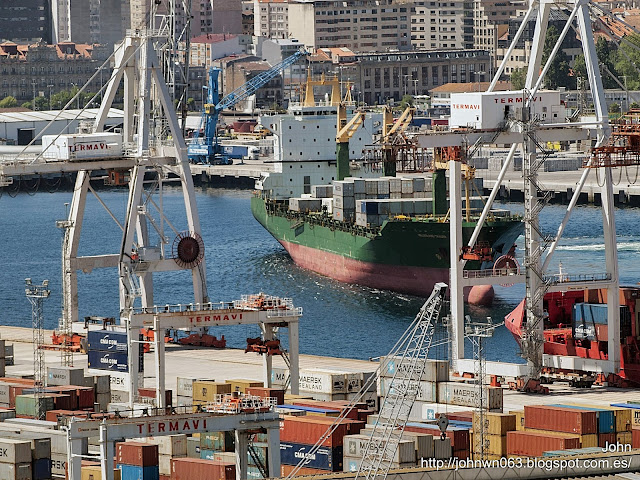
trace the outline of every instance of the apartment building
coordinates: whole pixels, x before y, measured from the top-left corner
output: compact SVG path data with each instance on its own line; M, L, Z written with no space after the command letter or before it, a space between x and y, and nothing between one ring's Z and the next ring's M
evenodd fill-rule
M289 4L287 0L254 0L254 34L257 36L266 37L272 39L283 39L288 38L289 32L289 24L288 20Z
M517 10L526 9L526 2L521 0L473 0L473 5L474 49L481 49L489 51L495 65L498 43L498 39L509 32L509 20L516 15Z
M19 103L32 100L37 95L49 95L65 90L69 90L74 86L81 87L96 73L96 69L109 57L111 51L107 46L80 44L65 42L53 45L49 45L42 43L34 45L19 45L14 43L6 42L0 45L0 99L9 96L15 97ZM99 90L102 84L110 75L110 69L103 70L102 78L96 77L88 88L91 93Z
M398 2L391 0L349 0L338 2L326 0L290 0L288 5L289 15L289 35L297 39L309 48L315 49L322 48L345 47L355 52L383 52L395 50L405 51L411 49L411 4Z
M472 1L468 0L439 1L421 0L415 0L412 8L411 21L411 43L414 49L473 49L473 34Z

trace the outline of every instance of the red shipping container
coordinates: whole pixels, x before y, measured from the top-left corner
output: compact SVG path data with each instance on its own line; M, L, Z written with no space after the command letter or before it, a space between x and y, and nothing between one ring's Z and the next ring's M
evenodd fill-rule
M451 421L456 421L473 422L473 413L474 412L471 411L467 412L462 412L448 413L446 414L447 418Z
M640 428L633 428L632 431L632 447L633 449L640 448Z
M120 442L116 444L116 464L123 464L137 466L155 466L159 465L158 454L158 445L148 443L136 442Z
M287 416L280 423L280 440L283 442L288 442L309 445L314 445L327 431L333 424L335 419L331 417L312 416L308 417L304 416L300 417ZM338 447L343 445L343 437L346 435L357 434L364 427L365 423L361 421L346 419L323 441L322 445L331 448Z
M471 454L469 449L465 449L467 450L456 450L452 453L452 457L454 457L460 459L469 459L471 458Z
M310 400L296 400L291 403L294 405L313 408L317 408L342 412L348 408L336 402L326 402ZM346 418L358 420L358 412L356 408L354 408L347 414Z
M358 420L363 421L366 423L369 415L373 415L376 414L376 411L372 409L358 409Z
M235 480L236 476L236 467L234 463L192 458L172 458L171 463L171 480Z
M71 405L70 410L78 410L78 397L77 392L78 386L52 386L45 389L48 391L54 393L64 394L70 396Z
M23 384L11 384L9 388L9 403L10 407L15 407L15 397L22 394L22 390L26 388L32 388L31 386L27 386Z
M77 394L78 398L78 408L80 409L89 408L93 409L95 400L95 395L93 387L76 387Z
M580 440L579 436L562 435L555 435L551 432L548 434L544 433L521 431L509 431L507 434L507 454L512 455L535 457L541 457L544 451L550 451L572 449L576 449L580 448Z
M615 432L613 433L599 433L598 436L598 446L604 448L607 443L610 444L615 444L616 442L616 434Z
M257 396L263 398L276 398L277 405L283 405L285 402L284 397L285 393L284 390L274 389L276 388L252 387L247 387L245 394Z
M597 433L597 411L592 411L575 409L563 407L539 406L524 406L525 428L544 430L569 433L576 433L581 435Z
M56 393L47 393L43 395L47 397L53 398L54 406L55 410L74 410L73 404L70 396L68 395Z
M460 427L456 428L449 427L445 433L446 437L450 439L453 450L465 450L470 449L470 438L469 431ZM420 426L413 424L405 426L405 431L420 433L427 433L436 437L440 437L440 430L438 426L433 424L420 424Z

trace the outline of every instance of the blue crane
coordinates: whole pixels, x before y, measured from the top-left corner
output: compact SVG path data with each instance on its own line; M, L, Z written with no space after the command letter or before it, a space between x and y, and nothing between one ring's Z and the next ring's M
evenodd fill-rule
M203 108L200 126L188 148L188 158L191 163L218 164L228 164L232 163L231 159L222 154L222 150L218 141L217 130L218 119L221 112L226 109L247 98L279 74L283 70L294 63L300 58L310 54L306 50L301 49L268 70L256 76L220 100L218 80L221 69L213 67L209 69L209 75L207 100ZM200 129L203 129L203 136L200 138Z

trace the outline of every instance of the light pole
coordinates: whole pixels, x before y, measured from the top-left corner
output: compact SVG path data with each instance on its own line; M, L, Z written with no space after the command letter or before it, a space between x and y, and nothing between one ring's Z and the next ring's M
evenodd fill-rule
M481 75L485 75L487 73L483 71L478 71L480 72L474 72L477 78L477 91L480 92Z
M624 79L624 87L626 95L626 102L625 111L629 112L629 92L627 86L627 75L622 75L622 76Z
M403 85L404 87L404 94L406 97L407 93L407 83L409 75L403 75L404 79Z
M79 109L79 101L80 97L78 93L78 90L76 90L75 93L75 95L77 95L76 99L77 101L77 109ZM76 84L75 83L71 83L71 85L75 88L73 89L72 90L72 94L74 90L78 88Z
M37 110L36 105L36 81L34 80L32 80L33 94L33 110L35 111Z

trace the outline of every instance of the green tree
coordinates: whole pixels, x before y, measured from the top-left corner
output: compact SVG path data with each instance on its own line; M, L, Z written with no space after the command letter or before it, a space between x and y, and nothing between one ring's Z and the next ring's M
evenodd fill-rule
M187 106L189 110L195 110L195 101L193 97L189 97L187 100Z
M405 110L407 107L414 106L414 99L412 95L407 95L403 96L400 103L400 107Z
M27 102L23 102L23 105L22 103L21 107L29 109L33 109L32 102L30 101L25 101Z
M613 103L609 106L608 111L611 113L619 113L620 111L620 107L617 103Z
M635 34L625 38L626 41L621 43L619 49L611 59L613 71L621 83L625 84L629 90L635 90L640 88L640 75L638 71L638 65L640 65L640 35ZM620 88L616 83L615 88Z
M569 60L564 51L560 48L553 59L545 77L545 83L547 88L554 89L561 87L566 87L573 90L576 86L576 82L574 77L570 76L570 71ZM547 31L543 53L542 63L544 66L560 36L560 32L553 26L549 26Z
M48 105L48 100L46 97L42 96L38 96L35 100L35 110L39 111L48 109L49 103Z
M630 109L636 109L640 108L640 104L636 102L632 102L630 106Z
M512 88L515 90L520 90L524 88L526 79L526 68L519 68L512 71L510 79L512 84Z
M15 97L11 96L8 96L0 100L0 108L10 108L18 106L18 103Z

